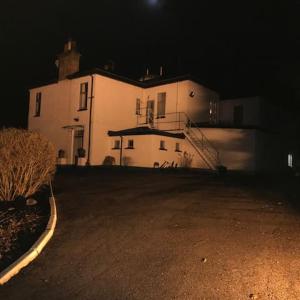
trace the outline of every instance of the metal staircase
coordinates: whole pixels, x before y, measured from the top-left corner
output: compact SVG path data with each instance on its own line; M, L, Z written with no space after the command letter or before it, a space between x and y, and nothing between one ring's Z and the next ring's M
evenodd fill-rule
M137 126L143 126L147 125L152 128L165 131L182 132L185 134L186 138L194 148L201 158L205 163L209 169L216 170L221 164L218 151L207 138L202 131L197 125L186 113L182 112L175 113L167 113L162 117L158 118L153 115L153 118L151 118L151 123L149 120L149 113L141 114L137 116Z
M187 121L185 126L184 133L187 139L210 169L215 170L221 165L220 159L219 158L219 154L218 150L214 147L204 134L200 128L198 127L196 123L192 121L190 117L186 115L186 117Z

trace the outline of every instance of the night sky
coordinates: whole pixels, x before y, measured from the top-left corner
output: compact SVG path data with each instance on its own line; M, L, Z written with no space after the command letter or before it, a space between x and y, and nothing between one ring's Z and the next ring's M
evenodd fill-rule
M1 81L1 98L0 126L26 126L28 98L27 89L36 83L55 78L57 74L55 63L56 55L63 50L63 45L70 36L77 41L79 50L82 54L81 69L103 66L109 59L116 63L116 73L136 78L142 75L148 66L152 72L159 73L159 66L163 64L166 75L189 73L197 76L210 87L219 92L223 98L229 97L261 95L278 104L291 109L299 108L300 94L298 90L300 85L300 1L240 1L140 0L57 1L29 1L11 0L1 4L0 19Z

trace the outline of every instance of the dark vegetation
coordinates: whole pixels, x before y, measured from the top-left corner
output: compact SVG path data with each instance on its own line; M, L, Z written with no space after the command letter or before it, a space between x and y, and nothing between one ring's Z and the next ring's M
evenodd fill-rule
M45 189L41 192L37 193L34 197L38 202L34 205L26 205L25 199L18 199L14 201L0 202L0 272L7 267L27 251L35 242L44 230L47 224L49 216L49 203L48 199L49 193L49 189Z

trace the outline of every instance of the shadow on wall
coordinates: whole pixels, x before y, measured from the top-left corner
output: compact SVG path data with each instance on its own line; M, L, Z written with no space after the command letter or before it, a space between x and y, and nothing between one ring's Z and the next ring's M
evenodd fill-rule
M212 128L203 130L206 136L219 151L222 164L226 166L229 169L256 171L271 171L276 170L280 171L284 167L282 163L281 150L282 147L279 142L277 135L263 132L253 129L220 129Z

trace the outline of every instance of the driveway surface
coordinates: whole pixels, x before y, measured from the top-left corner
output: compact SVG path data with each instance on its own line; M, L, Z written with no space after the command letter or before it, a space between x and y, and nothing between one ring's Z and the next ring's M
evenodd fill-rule
M193 172L159 172L140 170L125 170L91 169L78 171L66 171L57 176L55 186L58 209L58 222L55 235L38 258L0 289L0 300L27 299L121 299L238 299L300 299L300 212L273 188L274 184L249 176L221 177Z

